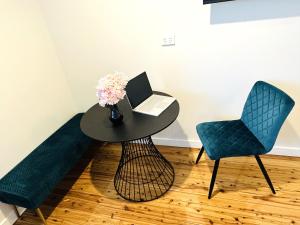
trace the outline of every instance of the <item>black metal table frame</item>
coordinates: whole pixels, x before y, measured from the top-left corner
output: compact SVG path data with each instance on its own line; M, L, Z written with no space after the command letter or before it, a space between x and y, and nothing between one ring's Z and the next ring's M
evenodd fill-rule
M122 147L122 155L114 179L114 185L117 192L123 198L131 201L140 202L153 200L158 198L165 194L170 189L173 184L175 175L173 166L163 156L152 142L151 136L163 130L175 121L179 113L179 104L177 100L172 103L166 110L156 117L139 113L133 111L127 99L123 99L117 104L124 116L123 123L117 126L113 125L108 119L109 115L109 111L98 104L93 105L83 116L80 123L81 130L88 136L99 141L111 143L121 143ZM171 96L165 93L154 91L154 94L166 96Z
M153 143L150 135L148 137L135 140L122 142L122 154L114 179L114 183L115 189L120 196L130 201L139 202L151 201L160 197L166 193L170 189L173 184L175 175L173 166L165 158L159 151Z

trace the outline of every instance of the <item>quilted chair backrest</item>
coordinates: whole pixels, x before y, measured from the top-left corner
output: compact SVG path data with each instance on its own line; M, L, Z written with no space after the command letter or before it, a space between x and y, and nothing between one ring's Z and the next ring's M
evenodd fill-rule
M245 104L241 119L248 128L264 146L266 153L270 151L273 147L281 127L287 117L292 109L295 103L292 98L285 93L279 89L267 83L262 81L257 81L253 87L249 95Z

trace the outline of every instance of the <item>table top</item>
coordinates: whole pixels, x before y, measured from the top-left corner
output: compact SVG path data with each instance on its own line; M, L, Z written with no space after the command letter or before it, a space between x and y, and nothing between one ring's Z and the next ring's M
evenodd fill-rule
M165 110L158 116L153 116L139 113L132 111L131 107L126 97L118 103L119 110L120 110L124 117L123 119L123 123L119 125L113 125L109 118L110 110L107 108L101 107L98 103L91 107L83 116L81 120L80 126L82 131L88 136L92 138L100 141L111 142L119 142L130 141L145 137L150 136L159 132L167 127L175 121L179 113L179 104L177 100L176 100ZM162 95L171 96L167 94L162 92L154 92L154 94L158 94Z

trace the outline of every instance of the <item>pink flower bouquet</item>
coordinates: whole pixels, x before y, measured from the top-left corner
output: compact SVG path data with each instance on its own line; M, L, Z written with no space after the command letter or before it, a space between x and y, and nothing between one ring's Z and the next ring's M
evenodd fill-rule
M104 107L107 106L111 106L116 104L121 100L123 99L126 94L125 88L128 82L121 73L117 73L111 74L109 74L99 80L98 83L96 94L98 98L100 106Z

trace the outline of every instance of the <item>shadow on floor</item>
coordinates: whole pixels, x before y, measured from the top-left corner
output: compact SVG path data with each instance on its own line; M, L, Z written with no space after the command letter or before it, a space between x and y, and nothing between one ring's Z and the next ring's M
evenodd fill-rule
M107 148L104 146L99 150L92 163L91 168L91 174L92 182L95 188L104 196L111 199L124 202L123 198L119 196L115 190L114 183L114 176L118 166L121 155L122 148L120 144L119 145L115 144L116 145L111 145ZM162 155L171 163L174 168L175 173L175 177L173 185L171 189L182 186L182 185L188 177L194 164L194 158L191 153L189 148L168 147L164 146L156 146ZM185 170L179 174L178 169L185 165ZM158 184L159 183L161 188L164 181L158 180ZM168 196L168 191L164 194ZM147 176L151 176L151 174L147 174ZM141 192L143 192L143 188L141 188ZM137 188L135 193L138 193ZM130 174L130 171L127 172ZM126 179L130 179L129 177ZM133 196L133 194L130 195Z
M255 197L264 199L277 195L273 195L269 187L267 182L264 177L254 156L249 156L247 157L237 157L227 158L221 159L212 196L212 198L220 193L237 192L250 192L254 190L258 193ZM273 184L275 190L279 195L281 190L283 190L284 185L297 182L295 177L293 174L296 172L297 168L292 168L279 165L284 163L285 161L289 161L290 157L286 156L264 155L260 157L264 165ZM205 153L205 157L198 163L207 163L212 175L212 173L214 166L214 161L209 159L209 158ZM270 159L277 159L278 164L270 163ZM207 191L210 183L210 178L208 182ZM290 176L286 176L287 173ZM281 174L285 174L284 176Z

